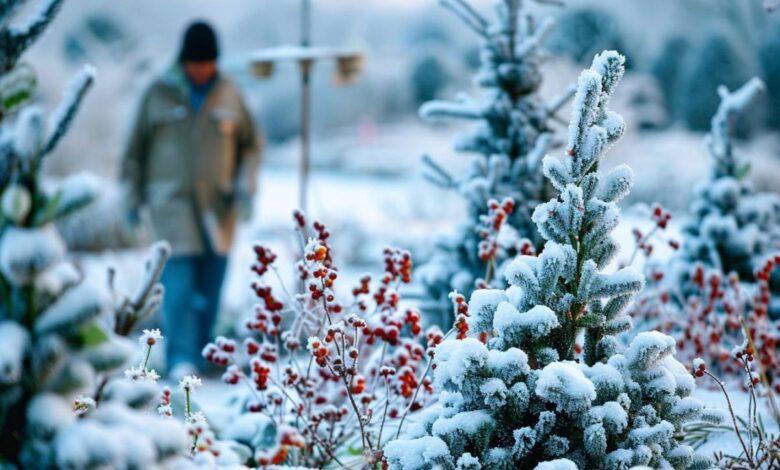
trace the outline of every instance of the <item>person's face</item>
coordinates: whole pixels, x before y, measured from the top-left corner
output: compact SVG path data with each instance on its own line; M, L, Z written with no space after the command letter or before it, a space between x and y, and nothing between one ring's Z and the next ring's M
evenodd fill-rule
M215 60L210 60L208 61L185 61L183 64L184 71L191 82L196 85L202 85L210 81L217 73L217 64Z

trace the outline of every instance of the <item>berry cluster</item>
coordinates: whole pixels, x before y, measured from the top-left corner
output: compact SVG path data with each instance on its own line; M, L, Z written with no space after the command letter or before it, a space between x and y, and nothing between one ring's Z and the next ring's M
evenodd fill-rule
M494 199L488 200L488 213L480 216L480 224L476 230L481 240L478 247L478 255L481 260L486 263L495 258L498 250L498 235L508 216L514 212L515 207L515 203L514 199L507 197L500 202Z
M676 338L679 356L686 360L699 357L706 361L710 370L726 379L740 379L746 366L750 367L752 374L756 376L762 373L767 377L767 383L776 393L780 393L780 355L777 348L780 343L780 322L771 320L767 313L770 299L768 275L775 267L776 259L772 258L762 265L756 274L757 283L750 285L743 284L735 272L725 275L719 270L708 270L699 262L692 267L687 277L688 281L681 291L665 284L663 272L653 270L646 293L632 306L632 316L647 328L658 329ZM752 344L749 348L750 353L735 354L733 348L742 346L746 335L750 336Z
M348 290L352 300L342 304L338 270L334 265L328 230L319 221L309 225L303 213L295 212L294 217L303 252L296 266L301 283L299 289L280 288L285 295L283 300L274 296L269 282L281 282L276 268L277 257L268 248L256 247L253 271L258 277L252 286L259 302L246 326L251 336L245 339L241 349L233 339L218 337L204 348L203 355L211 363L224 367L223 382L233 385L243 382L251 394L245 405L245 411L267 414L282 430L286 426L296 431L291 440L302 445L279 445L285 452L285 461L310 467L321 467L330 462L341 466L344 452L338 450L359 442L368 461L379 462L382 445L390 438L389 427L395 430L407 415L424 407L433 392L431 379L425 377L431 364L432 350L445 336L438 328L425 332L429 350L420 344L423 329L420 312L403 304L398 288L411 282L412 262L409 252L391 247L384 250L384 272L378 277L363 276L357 286ZM281 453L255 454L258 464L275 462Z
M450 299L453 305L455 320L454 329L457 333L457 339L464 339L467 337L469 328L468 323L469 310L468 305L464 296L456 291L453 291L450 295Z
M670 212L657 203L652 205L650 217L653 224L649 230L645 232L635 226L632 230L632 234L636 245L634 250L627 264L631 265L639 252L642 252L647 259L652 256L654 249L653 241L660 241L667 244L674 250L679 250L680 246L679 241L666 237L664 234L672 217Z

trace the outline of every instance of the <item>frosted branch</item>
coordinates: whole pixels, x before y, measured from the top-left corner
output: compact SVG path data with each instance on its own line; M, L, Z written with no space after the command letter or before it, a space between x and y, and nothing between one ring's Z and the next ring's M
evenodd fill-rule
M162 273L171 251L170 245L164 241L155 243L152 247L150 258L147 260L143 279L134 294L130 297L122 296L116 307L116 324L115 329L119 334L126 335L132 332L133 328L142 320L152 315L161 305L164 292L163 286L159 282ZM109 283L113 285L113 273L109 273Z
M428 180L435 184L444 188L452 188L456 186L454 178L435 161L429 155L425 154L422 157L422 162L431 172L425 172L424 175Z
M745 110L765 87L764 83L759 78L754 77L732 93L724 86L718 87L718 93L721 99L718 109L711 122L711 130L707 140L708 149L716 161L717 171L723 174L734 176L737 170L732 150L732 143L731 138L733 122L737 114Z
M454 118L477 119L482 118L482 113L476 105L471 103L443 101L438 100L427 102L421 106L419 113L422 118L428 120L432 120L440 118Z
M5 24L9 18L11 16L22 6L26 3L27 0L0 0L0 24Z
M92 84L96 74L94 67L90 66L85 66L77 76L71 81L62 101L49 117L48 133L45 145L41 153L41 156L48 154L54 149L62 138L67 132L86 93Z
M27 47L31 45L43 32L56 15L61 7L63 0L45 0L40 3L38 10L24 21L18 25L10 27L5 33L5 41L2 60L5 70L10 70ZM6 14L10 13L19 5L24 2L13 2L17 5L8 5L5 12Z
M555 25L555 20L551 17L545 17L542 21L534 33L521 42L516 52L516 57L521 58L525 57L534 51L536 51L552 31Z

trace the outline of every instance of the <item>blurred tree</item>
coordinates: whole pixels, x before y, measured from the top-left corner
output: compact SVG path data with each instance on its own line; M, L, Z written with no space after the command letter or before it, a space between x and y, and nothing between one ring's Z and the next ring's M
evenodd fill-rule
M769 107L768 124L774 128L780 128L780 24L775 24L769 31L765 37L759 49L759 55L762 67L762 71L768 92Z
M449 73L444 65L438 55L427 50L424 54L418 55L412 69L411 78L411 84L416 105L420 105L427 101L433 100L438 97L440 92L445 88L450 79Z
M684 61L690 64L682 75L680 107L680 117L690 129L700 131L709 130L711 118L717 111L720 100L717 90L721 84L730 89L736 88L759 72L751 59L749 47L741 44L736 39L718 32L709 36L699 44L689 61ZM750 114L734 128L736 136L746 136L755 125L760 115L755 106Z
M431 101L422 106L420 112L424 118L432 120L466 119L475 123L471 131L457 138L455 145L456 150L474 154L470 169L462 175L451 175L446 168L425 156L427 176L435 184L456 190L467 200L467 217L454 235L439 240L430 261L418 270L429 301L425 308L429 315L436 316L441 324L448 324L452 319L448 296L453 289L468 295L479 285L503 286L505 282L501 274L502 266L526 245L532 249L542 241L532 226L531 214L535 205L546 198L548 190L540 170L541 158L553 144L554 115L573 93L573 88L551 103L544 102L538 93L543 78L540 67L542 61L541 44L554 25L551 17L539 22L523 9L523 2L518 0L496 0L496 17L490 20L478 13L467 0L445 0L442 4L450 9L483 40L480 52L481 64L474 81L485 92L479 99L461 95L457 101ZM512 198L516 204L496 225L486 229L487 221L505 198ZM508 222L499 239L488 241L491 231L497 231L506 218ZM483 250L485 243L496 243L493 250Z
M558 25L549 37L546 46L550 52L570 58L579 64L586 64L600 51L607 49L626 51L625 43L622 31L613 15L601 9L589 7L565 11L558 20Z

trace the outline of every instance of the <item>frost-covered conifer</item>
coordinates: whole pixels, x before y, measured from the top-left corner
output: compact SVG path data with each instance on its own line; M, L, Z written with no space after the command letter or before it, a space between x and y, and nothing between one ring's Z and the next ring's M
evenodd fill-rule
M744 111L765 87L759 79L754 78L735 91L730 93L725 87L719 87L721 102L717 112L712 118L711 127L706 143L712 162L711 176L698 186L690 210L690 216L683 228L683 240L682 263L678 263L684 283L687 283L686 274L691 272L690 263L697 262L726 274L736 272L743 282L755 282L754 272L759 269L766 259L780 249L780 197L772 193L759 193L754 191L746 178L750 168L749 164L739 160L735 154L731 133L737 114ZM779 306L770 304L770 310L780 314ZM780 285L773 285L773 293L780 290Z
M604 175L598 170L602 154L623 134L623 118L607 109L609 98L624 72L624 58L613 50L597 55L591 68L580 75L569 132L568 151L563 161L547 156L544 160L544 173L558 193L553 199L537 207L532 217L546 243L539 256L518 256L504 271L510 288L477 290L472 294L468 307L469 338L443 341L434 352L434 388L441 392L438 405L427 410L405 437L385 446L385 457L391 469L626 469L636 466L682 469L709 469L710 462L674 438L687 420L717 417L690 395L695 387L692 375L673 356L675 340L658 332L641 332L622 353L613 335L632 327L622 309L643 286L643 276L629 268L608 274L606 267L618 248L610 234L619 221L618 201L628 193L634 175L624 164ZM585 338L581 353L577 343L579 336Z
M162 292L157 278L169 251L166 244L158 245L142 285L131 298L114 292L107 279L87 279L65 256L65 246L53 222L89 204L95 195L91 187L70 182L50 191L41 184L41 170L45 157L52 152L67 132L82 99L94 78L90 67L76 77L61 104L46 117L40 109L25 104L35 91L30 68L16 65L21 54L52 20L62 0L44 0L34 15L11 24L10 17L25 1L13 0L0 3L0 237L0 465L29 469L150 468L186 450L186 436L182 425L136 410L150 404L157 391L120 380L109 381L133 354L132 342L124 337L144 317L156 311Z
M488 284L494 280L499 287L504 285L495 269L517 252L520 239L527 238L537 245L540 241L529 218L534 206L548 197L540 168L541 158L552 144L552 118L554 114L571 96L573 89L551 103L545 103L537 94L543 77L539 68L543 59L539 46L554 25L550 17L538 23L532 15L524 13L522 0L496 0L496 18L489 19L475 10L467 0L441 0L442 4L451 10L482 39L480 70L474 81L484 92L483 98L477 99L463 95L455 102L435 101L424 104L419 113L426 119L468 119L476 122L472 132L458 138L455 145L456 151L477 153L467 173L457 178L426 156L427 178L440 186L456 189L466 199L469 216L454 235L438 241L431 260L419 270L428 295L433 301L428 308L433 311L447 311L447 296L454 289L467 294L472 292L478 279L483 278ZM479 253L481 217L487 214L489 200L501 201L511 197L519 205L510 217L498 251L493 259L483 259Z

